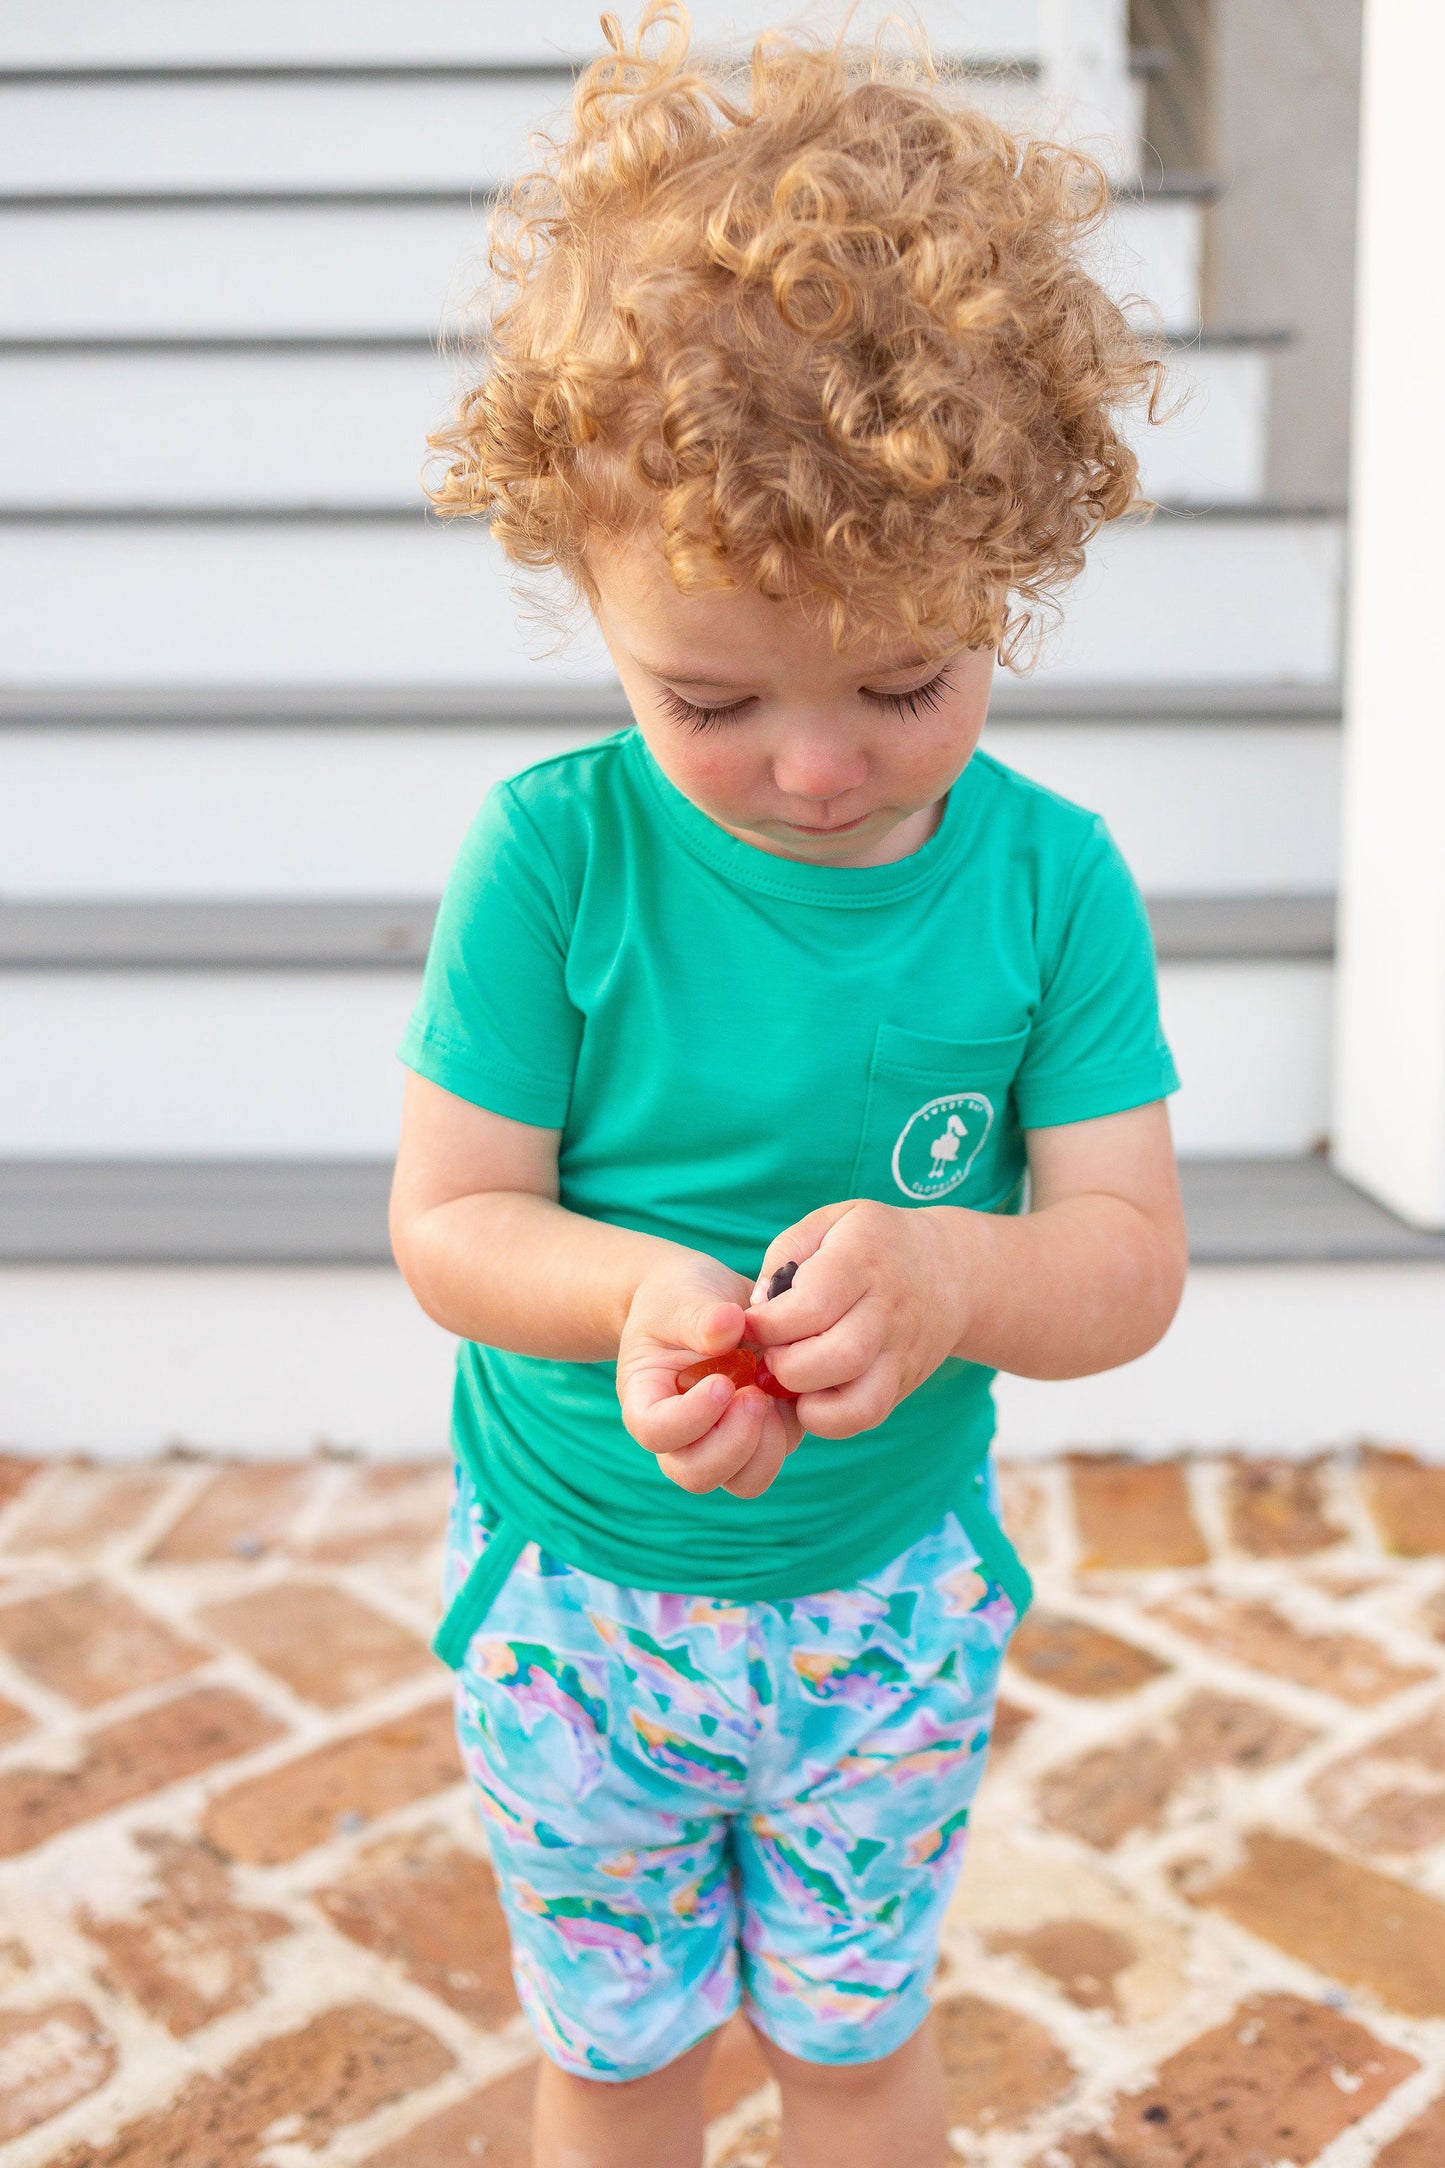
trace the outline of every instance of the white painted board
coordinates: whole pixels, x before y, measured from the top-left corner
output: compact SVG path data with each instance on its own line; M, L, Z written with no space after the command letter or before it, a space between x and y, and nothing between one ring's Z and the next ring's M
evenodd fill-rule
M486 205L479 197L474 208L422 203L61 207L6 210L0 217L0 337L363 334L431 335L441 323L462 320L484 284ZM1096 273L1120 293L1147 296L1144 316L1174 330L1197 325L1201 212L1195 202L1164 199L1121 204L1097 245Z
M591 736L589 729L500 723L467 727L141 727L0 729L0 891L11 898L428 896L438 893L466 825L493 781ZM1338 732L1327 725L1149 726L1070 723L991 725L985 743L997 756L1106 818L1142 884L1151 895L1329 891L1337 871Z
M320 65L521 63L595 52L602 0L535 0L528 8L504 8L489 0L284 0L128 0L43 0L4 0L0 7L0 66L37 68L205 65ZM918 0L914 8L942 50L1000 57L1033 57L1039 46L1039 0ZM834 0L795 8L774 0L689 0L693 24L700 39L747 35L792 18L835 26L847 11ZM893 6L870 0L857 17L863 30ZM630 28L640 11L635 1L617 10Z
M229 1453L284 1459L328 1442L383 1456L446 1454L454 1343L424 1317L397 1274L385 1268L61 1268L0 1271L0 1428L28 1452L128 1458L180 1442ZM1133 1365L1076 1382L997 1381L1000 1458L1027 1461L1078 1448L1168 1454L1191 1448L1300 1456L1381 1437L1445 1459L1445 1416L1435 1351L1445 1340L1445 1265L1426 1265L1196 1266L1178 1320L1160 1347ZM76 1318L85 1318L85 1362L75 1361Z
M36 971L0 973L0 1042L18 1052L0 1068L0 1156L384 1156L394 1148L402 1074L393 1054L419 983L412 971ZM1325 1129L1330 968L1310 963L1166 965L1160 974L1164 1021L1186 1083L1174 1106L1179 1147L1185 1152L1266 1155L1307 1151Z
M508 581L491 542L473 526L418 522L0 524L0 595L5 596L4 667L12 684L475 684L605 676L600 644L585 624L562 657L537 664L556 636L540 625L520 632ZM1335 522L1305 518L1161 518L1104 531L1043 657L1048 678L1071 682L1326 683L1336 675L1342 536Z
M160 347L147 352L0 353L0 510L13 507L420 506L426 432L450 418L455 392L477 374L464 356L362 349L299 351L175 351ZM1158 499L1213 504L1250 501L1263 487L1266 358L1256 351L1224 348L1190 352L1170 374L1182 403L1160 426L1131 415L1128 432L1143 459L1142 487Z
M572 86L567 76L517 73L488 77L334 77L141 80L0 81L0 194L131 194L218 191L492 189L538 160L528 140L536 130L560 139L569 131ZM1035 85L1018 75L986 75L968 80L967 100L1011 124L1026 126L1037 105Z

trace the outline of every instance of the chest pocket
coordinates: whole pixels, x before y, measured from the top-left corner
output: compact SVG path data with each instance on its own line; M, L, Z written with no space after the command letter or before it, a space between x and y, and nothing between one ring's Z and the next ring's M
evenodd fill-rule
M850 1193L896 1204L946 1201L977 1208L996 1208L1011 1195L1024 1174L1024 1148L1010 1104L1010 1091L1028 1040L1028 1028L998 1038L964 1041L937 1039L884 1023L877 1028Z

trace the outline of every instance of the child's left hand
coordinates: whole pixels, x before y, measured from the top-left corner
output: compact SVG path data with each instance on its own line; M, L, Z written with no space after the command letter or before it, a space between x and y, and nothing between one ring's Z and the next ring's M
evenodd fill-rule
M878 1425L957 1348L967 1320L967 1224L976 1215L936 1208L912 1210L858 1198L818 1209L778 1236L768 1248L748 1318L747 1337L767 1351L769 1366L782 1384L799 1395L797 1414L805 1432L828 1438L848 1437ZM770 1302L763 1299L770 1274L791 1258L800 1266L792 1286Z

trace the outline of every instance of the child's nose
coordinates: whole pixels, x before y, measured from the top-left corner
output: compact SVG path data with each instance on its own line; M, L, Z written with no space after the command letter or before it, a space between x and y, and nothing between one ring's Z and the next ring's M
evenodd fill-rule
M778 789L787 795L819 801L837 798L865 782L869 766L862 750L833 734L809 733L791 736L773 752L773 777Z

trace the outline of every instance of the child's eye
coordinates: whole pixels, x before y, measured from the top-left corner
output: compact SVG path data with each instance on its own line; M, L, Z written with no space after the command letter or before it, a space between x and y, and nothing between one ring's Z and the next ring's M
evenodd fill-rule
M738 715L752 705L750 699L724 706L705 707L691 703L669 688L661 687L658 694L660 701L674 721L701 732L716 727L731 717Z
M701 706L686 700L670 688L661 687L657 696L674 721L696 731L713 729L744 712L755 703L750 699L721 706ZM946 667L924 685L905 693L880 693L861 688L862 697L875 704L889 708L899 715L921 713L936 707L953 684Z
M889 708L900 715L921 713L936 707L953 684L946 667L924 685L905 693L879 693L862 688L863 698Z

